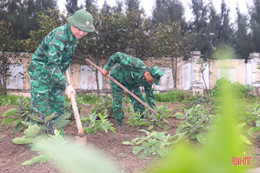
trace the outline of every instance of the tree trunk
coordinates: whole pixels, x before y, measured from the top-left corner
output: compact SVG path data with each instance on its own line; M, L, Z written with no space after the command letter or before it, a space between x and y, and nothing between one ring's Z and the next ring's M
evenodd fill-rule
M0 79L0 95L7 95L7 76L8 76L5 71L2 75L2 79Z
M98 69L96 69L95 72L96 77L97 91L98 97L100 97L100 93L99 82L98 73ZM96 62L97 66L99 66L99 60L97 57Z
M177 58L173 58L172 56L171 60L173 61L171 61L172 75L174 83L174 90L178 89L177 88Z
M2 79L0 79L1 80L0 91L0 95L7 95L7 86L8 70L8 63L7 59L9 58L4 57L0 57L4 59L1 60L2 65L1 70L2 68L2 74L1 72Z

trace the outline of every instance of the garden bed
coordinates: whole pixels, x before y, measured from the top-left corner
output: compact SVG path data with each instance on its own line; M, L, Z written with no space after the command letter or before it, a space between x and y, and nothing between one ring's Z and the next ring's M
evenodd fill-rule
M87 134L88 144L93 145L100 150L105 153L121 167L124 170L128 173L135 172L138 170L145 170L154 159L154 158L141 159L137 157L139 156L132 153L132 146L128 146L120 144L124 141L128 141L146 134L145 133L138 131L137 127L131 126L126 123L123 128L119 128L114 118L112 118L109 120L113 123L117 133L115 134L111 132L105 133ZM4 126L2 124L0 127L0 172L6 173L27 172L39 173L46 172L51 173L55 173L59 171L51 163L43 164L39 164L27 166L20 165L25 161L30 159L35 156L35 152L31 151L27 145L17 145L12 143L12 140L23 135L22 133L15 134L11 125ZM76 124L69 123L65 128L65 132L66 136L73 136L77 134ZM169 119L169 128L168 132L173 136L180 121L173 118ZM2 115L5 111L16 106L0 106L0 115ZM86 114L90 111L89 107L82 105L81 114ZM129 115L126 114L125 123ZM170 104L169 108L174 106L174 104ZM1 122L4 118L0 116L0 120Z
M134 155L132 152L133 147L131 146L122 145L122 141L129 141L135 138L145 135L144 133L139 131L135 126L131 126L125 123L125 127L119 128L114 118L112 118L109 120L113 123L117 133L115 134L111 132L107 133L103 133L89 134L87 136L88 140L88 144L94 145L97 148L108 155L111 159L115 161L121 169L125 170L125 172L129 173L141 171L141 172L147 169L157 158L151 157L143 159L138 158L139 155ZM38 164L27 166L20 165L25 161L30 159L35 156L35 152L31 151L27 145L16 145L12 143L12 140L23 135L22 133L14 133L13 128L10 124L6 126L0 125L0 173L14 173L18 172L25 173L31 172L36 173L40 173L45 172L54 173L58 172L54 164L50 163L42 164ZM177 119L173 118L167 118L169 129L167 130L170 135L174 135L178 126L181 121ZM75 124L71 123L65 127L65 132L66 136L72 136L76 135L77 131ZM260 155L253 155L252 162L254 163L254 167L260 167ZM254 149L255 153L260 153L260 140L254 142ZM16 106L0 106L0 115L2 115L5 111ZM82 105L81 114L89 114L90 108ZM173 108L180 105L178 104L167 104L169 108ZM126 114L125 122L130 115ZM1 122L4 118L0 116L0 120Z

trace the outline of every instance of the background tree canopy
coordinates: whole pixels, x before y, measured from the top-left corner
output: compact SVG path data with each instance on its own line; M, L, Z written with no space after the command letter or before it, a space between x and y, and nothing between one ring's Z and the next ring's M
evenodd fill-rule
M185 22L184 7L180 0L156 0L151 17L145 15L144 11L140 5L140 0L117 0L116 6L112 7L105 1L102 7L98 7L96 0L85 0L83 5L79 6L80 4L78 0L66 0L65 6L67 10L66 14L56 10L58 7L55 0L26 0L22 1L18 0L0 0L0 21L4 21L13 32L8 36L20 43L9 47L7 51L21 51L34 52L42 39L49 32L56 27L66 23L66 17L72 14L79 9L85 8L93 14L97 30L95 33L91 33L85 38L81 40L77 54L90 54L96 57L103 58L107 58L115 52L120 51L131 54L140 58L164 56L187 56L186 52L193 51L201 51L204 59L211 59L214 51L219 44L223 43L231 45L236 51L236 58L247 59L250 52L260 52L260 0L255 0L248 15L241 13L238 8L236 9L237 17L234 23L230 23L230 10L225 1L222 2L219 14L212 3L205 3L205 0L193 0L190 7L193 14L193 20ZM180 51L179 46L181 45L185 47L185 51ZM1 49L6 44L1 41L0 45ZM177 25L179 29L175 29Z

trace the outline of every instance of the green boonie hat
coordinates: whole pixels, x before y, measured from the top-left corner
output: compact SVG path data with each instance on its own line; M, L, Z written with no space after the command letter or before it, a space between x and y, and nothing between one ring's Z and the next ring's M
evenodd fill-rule
M87 32L94 32L95 30L95 28L93 24L93 18L91 14L85 10L81 9L83 10L80 10L76 11L73 15L67 18L67 21L73 26L80 30Z
M160 80L161 76L165 75L164 74L162 70L161 69L160 70L158 66L154 66L154 67L149 68L149 71L153 77L154 81L155 84L158 85L160 84Z

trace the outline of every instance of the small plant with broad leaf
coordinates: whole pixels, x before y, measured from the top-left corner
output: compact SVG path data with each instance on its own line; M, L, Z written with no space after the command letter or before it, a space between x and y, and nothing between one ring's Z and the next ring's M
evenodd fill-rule
M56 167L58 172L71 172L76 173L74 172L81 173L85 172L102 173L123 173L116 165L113 160L112 160L106 155L94 147L90 145L85 145L71 141L69 138L63 138L58 130L54 130L54 135L50 135L38 138L38 140L33 143L34 147L32 150L37 151L38 155L30 160L27 161L21 164L24 165L29 165L34 164L40 162L44 163L48 161L54 166Z
M81 120L83 123L83 129L84 129L86 133L95 133L104 131L104 132L108 133L108 131L110 131L114 133L116 133L115 128L114 128L112 123L108 120L108 115L107 110L103 110L105 111L102 113L98 113L98 114L94 112L87 115L89 116L85 117L82 117Z
M31 105L29 100L25 98L22 98L17 100L17 104L18 104L17 108L14 108L10 109L3 114L2 116L7 118L2 121L2 125L5 125L13 123L14 128L14 132L17 133L21 131L24 127L24 126L22 123L22 121L26 121L25 122L29 120L29 114L30 114L32 110Z
M41 139L45 139L47 136L47 134L46 133L42 133L41 128L41 127L36 124L32 125L29 125L27 129L24 132L24 136L20 138L17 138L13 140L13 143L18 144L32 144L33 147L31 149L36 152L39 152L38 144L39 145L38 141ZM48 159L48 157L46 155L42 154L41 155L33 157L33 158L29 160L22 163L23 166L30 165L38 163L45 163ZM55 142L63 143L65 142L64 137L61 136L60 131L56 130L54 130L54 135L48 135L49 138L47 139Z
M28 127L24 132L23 131L24 136L13 139L13 143L18 144L29 144L33 147L31 149L34 151L38 151L37 147L34 146L34 143L38 141L39 139L50 135L50 134L54 134L53 138L64 138L60 136L60 132L61 132L65 125L69 123L69 120L67 120L70 116L70 114L68 113L63 114L59 116L54 113L50 115L45 117L45 118L32 115L31 114L29 115L32 120L32 121L37 122L33 124L29 122L22 121L21 123ZM40 162L42 163L46 162L47 158L43 155L41 155L23 163L21 164L24 165L28 165ZM55 119L54 123L52 120L54 120Z
M211 113L213 109L209 109L211 110L205 108L201 105L197 105L187 110L185 110L185 114L177 113L173 116L179 119L183 120L179 125L177 129L175 137L177 138L175 142L177 143L178 142L186 139L197 140L201 143L204 143L206 139L205 138L205 133L213 122L216 116L216 115L211 114Z
M141 136L143 137L133 139L130 141L126 141L122 142L122 144L127 145L133 145L134 147L132 151L136 156L138 153L142 152L142 153L139 157L139 158L143 158L148 157L152 155L156 156L160 156L162 157L167 155L167 150L168 148L171 144L170 140L172 137L166 132L160 132L154 131L150 132L142 129L140 131L147 133L146 134L146 136Z
M99 113L104 114L105 111L107 111L107 112L109 116L109 117L113 117L113 101L111 96L105 96L103 99L95 103L93 108L91 109L91 113L95 113L94 112L98 114ZM122 100L122 106L124 111L126 112L130 112L131 110L131 109L129 105L129 98L124 97Z
M60 115L56 113L51 113L53 114L44 117L42 116L39 117L35 115L31 114L29 114L29 118L30 117L32 122L34 122L34 124L39 124L42 132L48 134L52 134L54 133L54 129L63 129L65 125L66 125L71 121L67 120L70 118L71 114L67 112L61 115ZM30 123L25 124L29 126Z
M129 118L128 119L127 124L134 126L137 126L135 127L140 128L144 126L150 126L150 122L148 121L143 117L142 116L140 113L141 112L134 112L132 113L131 113Z
M0 104L1 106L10 105L17 105L20 103L18 102L17 101L17 100L21 100L26 98L29 102L30 98L29 97L25 97L11 94L7 94L9 95L0 95Z
M236 124L236 128L238 131L238 135L242 142L248 145L252 145L252 143L245 135L241 133L243 128L247 125L246 124L244 121L243 123L241 123L237 125Z
M106 111L108 115L111 116L113 115L113 109L112 105L113 101L112 102L112 97L108 96L105 97L105 98L100 101L98 101L98 102L93 105L95 106L91 109L91 113L93 113L100 114L98 113L104 114Z
M167 120L166 119L172 116L171 111L172 111L171 109L167 109L167 106L166 105L162 105L160 106L159 106L155 108L156 114L151 116L150 121L152 125L153 126L148 129L152 129L152 127L161 128L163 128L163 130L167 130L169 127L164 124L167 124Z
M249 111L246 112L247 116L247 123L250 127L249 131L248 129L248 134L252 136L254 134L258 132L260 132L260 106L258 102L257 103L249 106ZM258 137L260 137L259 135Z

